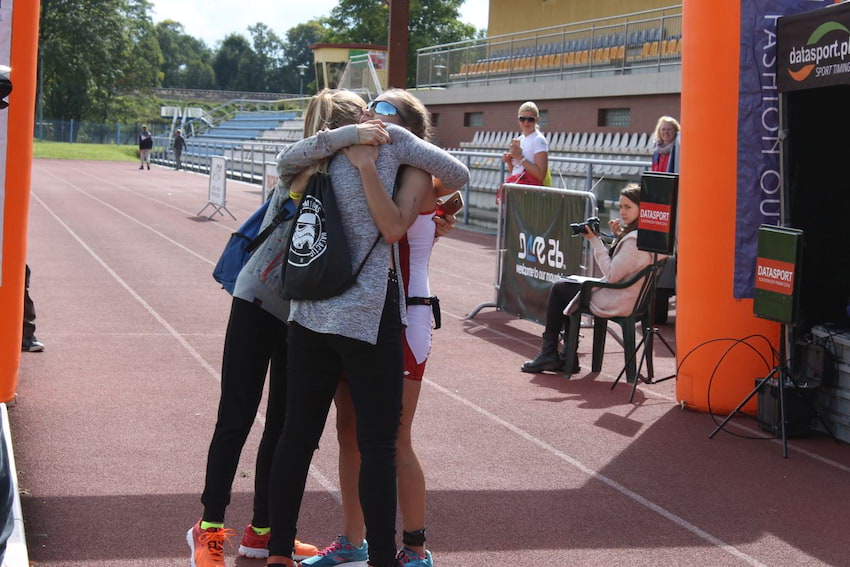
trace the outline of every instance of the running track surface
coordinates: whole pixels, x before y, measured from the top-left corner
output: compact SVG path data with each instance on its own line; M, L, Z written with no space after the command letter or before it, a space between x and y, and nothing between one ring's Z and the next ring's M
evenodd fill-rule
M674 381L639 388L634 404L628 403L629 385L609 389L623 362L622 351L610 337L602 374L590 374L590 336L580 346L583 372L568 381L556 374L523 375L518 366L537 352L541 326L487 308L471 321L464 315L494 297L495 236L459 229L436 244L431 270L433 287L443 306L443 328L436 332L415 426L415 441L428 478L428 541L438 567L617 565L848 565L850 549L847 527L850 486L850 450L822 436L790 441L790 459L783 460L778 442L735 437L724 432L709 440L714 425L708 415L681 410L674 401ZM24 353L17 399L10 412L30 558L35 566L172 566L189 564L184 532L198 519L206 455L218 405L220 360L230 298L209 275L222 247L239 222L220 215L210 222L195 215L206 202L207 177L158 167L140 172L133 163L34 160L28 261L33 270L31 294L38 310L38 336L47 346L45 353ZM299 526L299 538L323 546L338 533L340 513L333 411L308 483ZM250 518L253 469L262 412L243 452L227 522L239 535ZM228 207L241 221L260 204L259 188L228 181ZM237 540L227 550L227 566L260 567L264 562L236 557ZM656 375L672 374L674 360L657 344ZM727 430L742 435L760 435L752 419L735 419ZM663 326L662 333L672 341L673 327Z

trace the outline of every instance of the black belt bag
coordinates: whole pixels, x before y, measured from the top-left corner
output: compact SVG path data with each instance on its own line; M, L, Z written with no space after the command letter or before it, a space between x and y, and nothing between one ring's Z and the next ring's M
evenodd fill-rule
M407 305L422 305L431 306L435 325L434 329L439 329L441 326L441 316L439 298L435 296L429 297L410 297L406 298Z

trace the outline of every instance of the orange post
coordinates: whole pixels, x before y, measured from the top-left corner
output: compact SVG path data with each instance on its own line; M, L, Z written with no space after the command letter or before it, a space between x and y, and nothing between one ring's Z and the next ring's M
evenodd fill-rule
M12 70L10 74L13 90L8 99L10 107L0 111L8 113L8 131L6 141L6 170L4 182L5 199L3 205L3 236L0 257L2 268L0 275L0 369L0 403L14 399L19 371L23 311L24 276L26 257L26 242L29 198L31 178L32 148L38 44L39 0L15 1L12 8L10 60L8 64Z
M720 341L701 346L704 342L725 338L741 339L753 334L765 334L776 349L779 332L778 324L754 317L752 300L737 300L733 296L736 202L736 169L740 23L739 3L727 1L721 10L716 3L702 0L685 0L683 10L683 54L681 106L682 138L679 221L676 330L678 363L686 359L678 371L677 398L691 408L728 414L753 388L755 379L766 375L770 370L753 350L742 345L736 347L720 362L732 342ZM764 340L752 340L752 344L773 364L769 348ZM743 409L753 413L756 404L754 399ZM718 373L711 377L719 362Z

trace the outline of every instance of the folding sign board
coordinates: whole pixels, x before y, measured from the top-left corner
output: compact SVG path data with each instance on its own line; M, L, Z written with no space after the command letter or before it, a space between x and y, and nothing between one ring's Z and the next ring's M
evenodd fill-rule
M780 227L769 225L761 225L758 230L758 243L756 264L754 304L754 315L786 324L795 324L800 274L799 270L801 259L803 232L797 229Z

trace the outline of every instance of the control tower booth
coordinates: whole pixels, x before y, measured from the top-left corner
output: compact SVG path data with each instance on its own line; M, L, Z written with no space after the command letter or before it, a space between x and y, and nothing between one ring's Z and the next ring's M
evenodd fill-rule
M346 77L346 89L372 83L376 78L382 90L387 88L387 47L378 45L351 43L332 44L326 43L318 43L310 46L313 51L317 85L317 91L326 88L340 88L345 69L352 61L352 66L349 70L350 75L359 75ZM367 60L367 64L355 64Z

